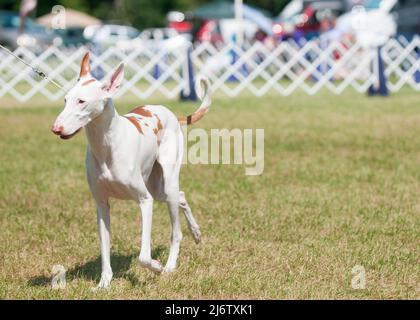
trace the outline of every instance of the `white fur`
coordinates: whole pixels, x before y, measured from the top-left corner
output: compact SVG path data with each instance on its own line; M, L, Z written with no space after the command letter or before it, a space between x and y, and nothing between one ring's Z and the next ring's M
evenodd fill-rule
M105 84L93 79L90 73L84 74L66 96L65 108L58 117L53 127L53 132L65 139L72 137L80 128L85 127L88 143L86 160L87 178L93 196L97 205L97 216L102 262L102 276L97 288L107 288L110 284L113 275L110 260L110 210L108 199L112 197L127 200L134 200L138 204L142 217L142 236L139 263L155 272L170 272L175 270L182 236L178 211L181 206L187 219L189 228L196 242L200 241L201 233L183 193L179 188L179 177L183 153L183 141L182 131L178 120L170 110L163 106L145 106L145 109L152 113L154 117L141 117L143 134L125 117L119 116L111 100L123 80L123 65L120 65ZM151 232L154 199L166 202L169 210L172 228L169 257L165 267L151 257ZM203 101L202 108L209 108L208 81L200 78L197 82L204 84L204 92L199 88L199 94ZM163 127L158 145L157 136L153 130L157 125L159 118Z

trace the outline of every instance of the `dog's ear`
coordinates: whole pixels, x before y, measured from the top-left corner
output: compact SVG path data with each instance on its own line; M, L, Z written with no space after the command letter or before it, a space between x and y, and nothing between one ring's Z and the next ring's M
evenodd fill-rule
M81 78L85 76L90 74L91 70L90 63L90 55L88 51L84 56L82 60L80 73L79 78Z
M118 90L124 78L124 65L122 62L115 70L105 84L104 83L103 89L107 96L107 97L111 97L115 95L115 94Z

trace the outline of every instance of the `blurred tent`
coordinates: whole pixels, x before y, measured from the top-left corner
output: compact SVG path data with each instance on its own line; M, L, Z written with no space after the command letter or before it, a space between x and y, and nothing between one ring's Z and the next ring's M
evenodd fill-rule
M98 19L82 12L71 9L66 8L64 12L65 16L65 26L71 28L77 27L82 28L93 25L100 25L102 22ZM46 27L50 27L54 25L54 21L57 17L57 14L51 13L41 17L37 19L38 23Z
M220 20L223 19L231 19L235 18L235 6L233 2L224 0L215 0L196 9L193 13L195 18L204 19ZM267 11L263 9L257 8L244 4L243 5L242 10L244 19L254 22L258 27L266 33L270 35L272 34L272 22L270 18L271 14Z

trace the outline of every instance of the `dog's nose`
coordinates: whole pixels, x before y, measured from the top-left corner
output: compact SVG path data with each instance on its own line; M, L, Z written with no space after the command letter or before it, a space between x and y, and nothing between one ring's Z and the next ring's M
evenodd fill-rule
M54 134L59 135L62 133L63 129L63 127L61 126L56 125L58 124L54 124L51 130Z

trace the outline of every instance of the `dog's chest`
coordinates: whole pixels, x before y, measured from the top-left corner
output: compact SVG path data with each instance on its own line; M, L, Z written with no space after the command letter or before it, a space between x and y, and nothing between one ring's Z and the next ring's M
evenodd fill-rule
M120 174L118 174L112 170L112 169L105 165L104 165L99 168L97 177L98 181L99 182L105 184L124 183L124 177Z
M122 162L118 163L114 163L109 165L105 163L99 166L97 173L98 181L105 183L118 184L129 185L133 181L137 180L141 178L139 168L137 168L130 162Z
M111 163L113 164L104 163L100 164L96 163L92 164L93 168L87 169L93 173L90 178L95 186L97 188L105 194L111 197L127 200L128 199L137 199L142 189L142 185L144 185L140 168L136 167L132 163L120 161L119 163Z

